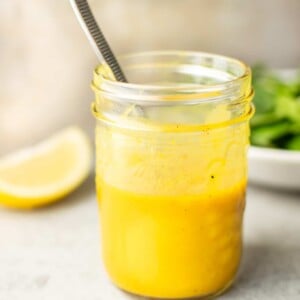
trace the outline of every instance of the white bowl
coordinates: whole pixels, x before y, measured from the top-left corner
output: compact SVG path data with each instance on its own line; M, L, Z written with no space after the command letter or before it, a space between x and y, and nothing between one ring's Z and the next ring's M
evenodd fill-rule
M285 150L273 149L258 147L251 146L248 153L249 161L249 181L257 184L284 189L296 190L300 190L300 151L293 151Z

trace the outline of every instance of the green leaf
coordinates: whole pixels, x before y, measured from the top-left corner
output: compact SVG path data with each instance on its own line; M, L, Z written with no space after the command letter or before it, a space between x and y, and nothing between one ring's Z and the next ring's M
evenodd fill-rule
M255 96L253 101L256 108L256 112L250 123L252 131L251 140L252 143L259 146L284 148L288 147L288 149L297 149L300 135L300 74L293 80L286 81L277 76L264 66L260 64L253 67L253 84L255 92Z
M271 112L269 113L257 114L257 112L251 120L250 123L252 127L253 128L261 126L270 124L275 123L281 120L281 119L275 112Z
M251 136L251 141L253 145L269 147L275 146L274 142L275 140L283 137L284 135L289 134L290 130L290 123L287 121L282 121L271 125L267 125L259 127L252 129Z
M293 137L286 143L285 148L291 150L300 150L300 135L298 135Z
M291 122L300 123L300 101L297 101L295 97L289 96L281 96L277 98L276 115L280 118L284 118L290 120Z

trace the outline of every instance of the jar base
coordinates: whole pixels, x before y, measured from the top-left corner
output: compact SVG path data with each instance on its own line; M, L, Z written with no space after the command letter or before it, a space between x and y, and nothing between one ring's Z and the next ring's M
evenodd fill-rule
M131 292L117 285L116 283L112 282L114 286L126 294L135 297L142 297L146 299L159 300L209 300L214 299L219 296L226 292L227 290L231 288L235 279L232 279L224 288L216 292L210 294L187 297L161 297L157 297L150 295L144 295Z

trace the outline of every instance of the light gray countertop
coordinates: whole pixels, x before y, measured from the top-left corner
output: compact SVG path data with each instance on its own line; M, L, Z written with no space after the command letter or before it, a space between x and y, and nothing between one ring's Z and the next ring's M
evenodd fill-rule
M101 263L97 206L93 186L93 180L90 179L77 191L62 202L43 209L25 212L0 209L0 300L134 300L141 298L127 295L112 286L107 279ZM247 207L245 222L245 251L239 277L234 286L225 294L218 299L226 300L270 300L300 300L300 194L291 194L254 187L250 187L248 191Z

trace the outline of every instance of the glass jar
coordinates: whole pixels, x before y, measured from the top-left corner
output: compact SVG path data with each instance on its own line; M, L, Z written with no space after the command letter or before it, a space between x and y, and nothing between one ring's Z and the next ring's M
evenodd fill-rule
M242 227L247 177L247 152L249 133L249 120L253 113L250 69L238 60L212 54L192 52L167 51L142 53L124 57L120 60L130 83L116 82L104 64L95 69L92 85L95 95L93 112L97 120L96 137L96 181L101 223L103 259L111 280L119 287L134 294L160 298L182 298L205 297L219 294L231 285L238 269L242 252Z

